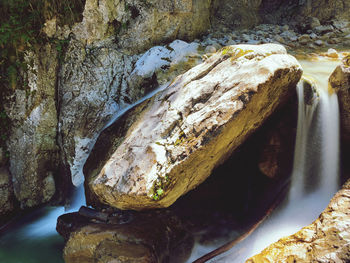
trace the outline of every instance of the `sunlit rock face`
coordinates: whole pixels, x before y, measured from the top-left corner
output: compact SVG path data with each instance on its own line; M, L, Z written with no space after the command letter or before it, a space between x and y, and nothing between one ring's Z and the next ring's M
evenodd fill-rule
M350 207L350 181L348 181L339 192L335 195L326 209L322 213L317 220L310 225L304 228L295 234L281 239L268 247L259 254L254 256L246 261L248 263L258 263L262 262L266 263L289 262L307 263L312 262L349 262L350 258L349 252L350 246L350 237L349 233L350 225L350 217L349 213Z
M141 210L169 206L179 197L194 188L208 177L213 169L227 159L230 155L280 104L286 100L293 91L302 74L301 67L294 57L288 55L283 46L272 44L258 46L242 45L227 47L214 54L208 60L176 78L165 90L131 110L101 135L84 168L91 202L96 204L96 201L120 208Z
M350 145L350 57L344 58L342 64L337 67L329 78L329 82L332 88L336 91L338 95L340 111L341 123L341 128L342 138L346 143Z
M207 30L210 24L210 6L211 0L181 0L177 1L165 0L128 0L124 1L106 0L99 1L87 0L83 14L83 21L75 26L72 30L78 39L89 44L115 35L118 46L126 52L131 53L139 52L161 42L170 41L177 38L186 39L192 39Z

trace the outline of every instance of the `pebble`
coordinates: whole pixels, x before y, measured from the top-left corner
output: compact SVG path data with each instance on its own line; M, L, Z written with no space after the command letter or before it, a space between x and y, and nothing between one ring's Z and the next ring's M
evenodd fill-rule
M316 39L318 36L316 34L312 32L310 35L311 39Z
M319 26L314 28L314 29L316 33L323 34L330 32L332 32L334 30L333 26L329 25L323 25Z
M218 50L214 47L216 46L210 45L208 45L205 49L206 50L203 52L207 53L214 53Z
M283 37L282 37L278 35L275 37L275 40L279 42L280 43L284 44L286 42Z
M304 34L305 35L301 35L298 39L298 42L303 45L305 45L309 43L310 43L311 40L310 35Z
M323 46L324 44L325 43L321 40L317 40L313 43L318 46Z
M327 56L331 58L338 58L339 56L338 52L334 49L332 48L331 48L327 50L326 56Z
M286 31L289 30L289 26L287 25L283 25L285 26L282 26L281 30L282 28L282 31Z
M227 41L226 45L236 45L237 44L236 41L235 41L231 39L232 40Z

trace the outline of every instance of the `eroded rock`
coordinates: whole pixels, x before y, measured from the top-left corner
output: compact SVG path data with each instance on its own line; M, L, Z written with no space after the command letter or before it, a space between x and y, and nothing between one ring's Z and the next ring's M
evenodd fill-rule
M227 159L234 150L238 146L292 93L301 76L302 70L295 58L286 54L286 50L281 45L269 44L260 46L246 45L226 47L212 56L208 60L178 77L163 91L131 110L102 134L88 160L84 170L87 180L90 201L96 205L97 201L123 209L134 209L138 210L169 206L179 197L194 188L208 177L213 169Z
M340 112L341 125L341 129L342 139L350 146L350 60L349 56L344 58L342 64L337 67L329 78L329 82L332 88L336 91L338 95Z
M210 6L211 0L191 1L193 0L182 0L178 1L164 0L160 1L156 0L133 0L119 1L103 0L97 2L93 0L87 0L83 14L83 21L75 25L72 30L78 39L89 44L105 39L111 36L115 36L119 47L127 53L132 53L141 52L161 42L173 40L177 38L188 39L194 38L207 30L210 24Z
M13 180L14 193L22 208L32 207L49 201L53 196L56 190L55 181L57 175L58 165L58 146L56 141L57 131L56 78L57 68L58 66L57 51L54 46L48 44L35 52L29 52L26 56L27 70L24 77L29 85L25 89L17 88L14 92L9 100L6 104L6 111L11 121L10 137L8 141L8 149L10 156L10 170Z
M64 215L59 218L57 228L59 233L65 237L67 241L63 254L64 259L66 263L91 262L130 262L134 263L139 262L184 262L190 254L193 243L193 239L183 227L180 220L168 211L161 211L145 214L130 214L127 221L121 219L121 214L109 217L114 223L109 224L94 222L86 218L81 216L77 213Z
M295 234L281 239L268 247L259 254L254 256L246 261L248 263L258 263L262 262L267 263L290 262L306 263L313 262L349 262L350 258L349 249L350 251L350 237L349 233L350 227L350 181L348 181L339 192L335 195L326 209L321 214L319 218L310 225L304 228Z

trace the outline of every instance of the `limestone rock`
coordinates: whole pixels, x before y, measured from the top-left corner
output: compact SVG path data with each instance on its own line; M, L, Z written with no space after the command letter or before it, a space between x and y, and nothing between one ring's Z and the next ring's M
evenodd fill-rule
M161 42L172 40L177 38L188 39L193 39L200 34L206 31L210 23L209 16L210 4L211 0L191 1L193 0L180 0L176 1L168 0L129 0L123 1L105 0L99 1L91 0L87 0L83 14L83 21L75 25L72 31L78 39L89 44L105 39L115 35L119 47L128 53L134 53L143 51Z
M13 180L14 193L22 208L31 207L44 203L50 200L54 194L56 189L55 184L55 179L57 175L58 165L58 147L56 141L57 132L56 87L56 75L58 64L57 55L57 51L55 47L48 44L35 53L31 52L27 53L26 60L28 67L25 78L28 82L28 86L27 90L17 88L12 95L6 105L6 111L11 121L11 126L10 137L8 141L8 148L10 155L10 170Z
M66 263L77 263L82 262L86 263L123 262L137 263L150 262L183 262L189 257L193 243L193 239L184 228L177 217L166 211L147 214L133 214L129 215L127 221L123 221L122 214L116 215L110 219L116 222L108 224L95 222L90 221L76 213L63 215L58 220L57 228L59 232L68 239L63 254L64 259ZM74 230L72 234L64 234L71 231Z
M284 47L276 44L257 45L241 45L227 47L216 53L203 63L176 78L165 90L131 110L117 122L102 133L84 168L87 181L88 196L93 204L97 200L108 205L124 209L134 209L138 210L169 206L179 197L194 188L206 179L214 168L227 159L234 150L238 146L292 93L301 76L301 67L294 57L287 55Z
M292 262L304 263L315 262L349 262L350 258L349 252L350 246L350 217L349 213L350 207L350 181L348 181L339 192L335 195L326 209L321 214L318 219L308 226L304 228L295 234L281 239L268 247L259 254L254 256L246 261L248 263L258 263L262 262L267 263Z
M329 78L329 82L332 88L336 91L338 95L340 112L341 128L341 133L343 141L349 145L350 145L350 60L349 56L343 59L343 63L337 67Z
M82 168L100 132L116 114L137 101L155 88L159 81L163 81L160 72L164 72L173 65L185 61L189 54L196 53L199 44L193 43L189 44L183 41L176 40L166 46L156 46L144 53L141 57L137 55L131 56L121 53L114 44L109 41L100 46L88 47L75 40L71 40L64 62L60 71L58 85L60 106L59 121L60 142L63 154L64 162L69 168L74 186L83 183Z
M136 62L136 57L124 55L115 48L102 46L102 47L87 48L78 41L71 40L63 63L59 73L58 89L60 106L59 119L60 145L63 150L64 161L68 164L71 173L73 184L78 185L84 180L80 174L83 165L94 142L95 137L118 110L126 105L135 101L145 94L146 90L136 86L133 90L128 88L128 77L133 69L132 65Z

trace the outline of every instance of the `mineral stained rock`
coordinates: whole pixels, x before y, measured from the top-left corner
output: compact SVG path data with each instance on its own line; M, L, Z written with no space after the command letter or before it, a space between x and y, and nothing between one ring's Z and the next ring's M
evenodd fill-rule
M117 208L141 210L153 208L168 207L179 197L194 188L206 179L214 168L223 163L240 144L269 117L272 112L290 96L302 74L301 67L295 58L287 54L284 47L276 44L267 44L258 46L248 45L229 46L214 54L203 63L176 78L166 89L129 111L118 121L102 133L84 168L84 172L87 178L88 200L96 205L100 202Z

